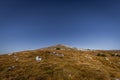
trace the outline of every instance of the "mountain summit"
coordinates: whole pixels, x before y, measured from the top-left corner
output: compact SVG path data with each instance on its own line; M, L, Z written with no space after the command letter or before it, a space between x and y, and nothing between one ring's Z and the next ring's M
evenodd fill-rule
M40 49L49 50L75 50L75 48L62 44L56 44L58 45L49 46L49 47L42 48Z

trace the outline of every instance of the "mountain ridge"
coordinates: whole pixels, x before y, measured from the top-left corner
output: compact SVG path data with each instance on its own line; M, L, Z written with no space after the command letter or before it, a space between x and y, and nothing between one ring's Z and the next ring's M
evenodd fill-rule
M40 49L47 49L56 50L58 48L62 50L66 50L75 49L72 47L67 45L61 44L57 44L55 45L54 45L42 48Z
M41 49L33 50L29 50L25 51L15 52L8 54L0 55L0 77L1 75L0 80L120 80L120 51L116 51L98 50L88 50L86 51L82 50L78 50L68 46L62 45L54 45ZM36 59L37 56L37 61ZM64 51L63 49L64 47Z

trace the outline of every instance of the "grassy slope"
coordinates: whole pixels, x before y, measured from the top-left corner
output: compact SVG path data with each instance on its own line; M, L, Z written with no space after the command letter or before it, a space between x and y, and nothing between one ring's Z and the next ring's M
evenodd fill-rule
M114 52L116 51L87 51L69 50L35 50L31 51L26 51L14 53L10 55L4 54L6 55L0 55L0 80L115 80L115 78L116 78L120 79L120 58L119 56L115 56L116 53L120 54L120 51ZM36 56L38 56L42 57L42 60L38 62L35 59ZM64 54L64 56L58 56L50 53L55 52L59 54ZM12 66L14 66L16 67L12 69L8 69ZM16 61L16 58L18 58L18 61Z

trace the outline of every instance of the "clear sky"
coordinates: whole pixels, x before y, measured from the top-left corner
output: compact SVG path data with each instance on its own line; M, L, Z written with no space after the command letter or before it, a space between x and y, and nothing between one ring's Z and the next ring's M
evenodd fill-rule
M120 0L0 0L0 53L6 53L10 52L17 51L32 49L37 49L39 48L57 44L66 44L75 47L81 48L98 49L120 49Z

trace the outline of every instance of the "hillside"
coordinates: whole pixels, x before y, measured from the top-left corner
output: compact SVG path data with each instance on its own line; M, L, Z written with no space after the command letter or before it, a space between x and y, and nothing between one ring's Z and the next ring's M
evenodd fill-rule
M27 51L16 52L9 54L0 55L0 80L120 80L120 51L118 50L87 50L89 51L79 50L75 49L68 46L62 45L54 45L56 46L52 46L35 50L31 50ZM38 57L37 59L35 58Z

